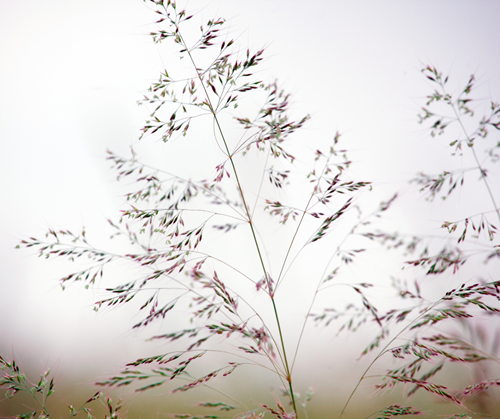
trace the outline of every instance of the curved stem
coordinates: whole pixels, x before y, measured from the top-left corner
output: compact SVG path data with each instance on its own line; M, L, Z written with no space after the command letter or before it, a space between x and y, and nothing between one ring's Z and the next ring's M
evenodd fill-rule
M369 214L368 216L360 220L353 227L350 232L346 234L335 250L327 263L318 283L316 287L315 292L310 304L306 315L304 319L299 337L295 354L292 365L292 370L295 363L299 348L300 344L302 340L306 325L315 302L325 275L333 259L337 254L342 246L345 242L354 232L358 226L363 224L366 220L374 214Z
M342 410L338 418L341 419L347 407L355 393L364 379L367 378L367 373L376 362L384 355L391 344L404 332L413 324L431 310L432 310L442 302L445 300L440 299L429 307L427 310L425 310L397 333L384 347L372 361L365 370L351 393Z
M290 254L297 235L305 217L305 216L310 209L310 205L316 191L319 190L320 183L328 167L331 156L331 154L326 161L325 166L317 180L316 185L313 190L306 205L291 241L284 259L281 268L279 275L277 279L276 288L277 289L288 271L300 252L305 246L302 247L289 265L285 272L285 267Z

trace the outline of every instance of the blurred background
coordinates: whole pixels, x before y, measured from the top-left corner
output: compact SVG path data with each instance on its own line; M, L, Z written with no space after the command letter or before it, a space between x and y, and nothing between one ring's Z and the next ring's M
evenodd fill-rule
M85 226L99 234L107 228L107 219L125 208L123 185L118 185L106 159L106 148L125 156L132 145L141 158L154 160L162 145L147 138L137 142L147 111L136 104L162 69L169 68L170 57L162 45L154 45L148 35L156 18L146 2L138 0L54 0L17 2L0 0L0 172L2 199L0 210L0 355L18 360L34 382L40 373L50 368L58 385L53 408L64 418L68 404L77 405L97 391L91 384L116 373L125 363L166 350L160 343L144 342L147 337L162 330L161 323L144 333L130 330L137 317L134 307L96 313L91 309L100 291L73 284L63 292L57 280L68 273L68 266L53 260L39 260L34 252L14 248L24 237L43 237L48 228L78 230ZM450 75L450 88L459 92L473 72L477 79L478 114L485 113L490 100L500 100L500 59L496 44L500 36L500 4L496 1L313 1L306 3L294 0L212 1L192 0L178 4L203 20L223 16L242 49L257 50L266 47L266 60L258 72L263 81L278 79L284 89L292 93L293 110L313 117L300 135L312 144L329 145L336 130L341 132L353 163L351 177L373 182L376 203L399 191L403 202L395 207L388 222L399 231L441 234L442 212L458 219L483 203L484 192L472 187L450 206L428 204L408 182L418 171L442 170L444 156L450 155L447 141L430 137L416 117L431 89L420 71L427 63ZM318 394L310 406L310 417L321 417L344 401L369 360L356 361L367 340L361 334L336 336L336 329L309 328L297 373L303 394L311 384ZM110 392L114 399L125 398L129 417L171 417L172 413L196 412L189 394L171 396L168 389L132 396L130 391ZM395 400L394 395L365 397L374 391L368 384L351 407L350 418L361 417ZM375 258L365 260L356 275L370 275L371 279L391 277L401 266L386 266ZM273 402L270 390L277 391L270 376L268 387L245 371L237 379L255 380L255 394L234 394L246 400ZM0 417L19 413L19 405L31 403L18 397L0 405ZM493 275L491 266L472 265L462 276ZM438 403L429 408L438 415L450 410ZM466 372L447 379L467 381ZM495 191L498 197L498 171L488 174L497 181Z

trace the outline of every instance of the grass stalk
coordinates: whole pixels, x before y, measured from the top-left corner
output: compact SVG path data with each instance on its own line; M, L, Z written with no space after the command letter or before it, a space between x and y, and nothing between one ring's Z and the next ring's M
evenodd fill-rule
M286 379L289 387L291 400L296 417L298 419L298 412L293 389L292 378L287 357L286 347L284 342L283 333L275 300L274 291L267 272L258 240L254 229L252 217L249 210L235 164L233 156L230 151L216 112L204 83L192 56L191 52L185 43L180 32L179 35L182 43L185 48L206 96L208 104L219 132L236 179L237 187L245 210L255 246L258 254L259 259L268 288L269 294L272 304L275 318L280 338L281 349L284 361L286 373Z

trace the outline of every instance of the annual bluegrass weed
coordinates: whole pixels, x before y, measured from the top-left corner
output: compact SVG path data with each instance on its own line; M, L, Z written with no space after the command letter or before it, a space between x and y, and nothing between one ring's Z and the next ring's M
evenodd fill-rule
M95 248L85 232L49 229L45 239L28 238L19 246L36 249L39 255L77 261L86 256L92 263L61 278L61 286L80 281L90 288L107 280L104 269L119 263L130 266L128 278L106 288L107 296L95 302L95 311L140 300L141 319L132 326L139 329L172 317L178 325L164 322L165 332L150 338L166 342L166 352L131 361L121 372L95 384L102 387L132 386L137 393L162 386L174 393L194 392L202 386L216 389L221 380L228 380L250 367L271 371L283 389L273 404L248 405L227 394L221 400L200 402L198 406L212 411L203 416L173 415L179 418L262 418L269 415L284 419L307 417L307 405L314 392L299 397L293 369L307 325L315 324L353 331L376 327L378 333L360 354L372 359L345 403L331 408L346 418L358 387L372 377L372 365L385 366L389 356L396 362L380 377L375 387L379 392L403 385L408 396L424 391L456 406L460 413L448 417L492 417L499 405L479 397L500 384L493 368L481 369L477 366L499 364L496 347L472 320L500 312L500 278L474 279L449 287L442 297L430 300L426 291L443 273L456 272L474 255L483 250L485 260L495 264L500 252L492 219L500 219L493 179L488 178L488 165L498 163L498 144L486 147L487 160L479 156L477 142L486 141L489 128L500 129L500 106L492 102L490 115L480 120L476 129L468 132L463 118L474 117L472 103L473 75L459 96L447 92L448 78L429 65L422 72L436 86L420 116L420 123L430 123L431 136L444 136L453 123L462 131L450 142L454 155L471 154L474 169L445 170L436 176L420 173L414 181L431 201L438 196L449 197L462 186L466 171L474 171L491 203L490 209L465 218L441 223L451 239L438 250L430 238L385 231L376 224L398 198L396 194L367 212L358 197L373 187L368 180L351 178L349 158L338 132L325 147L324 141L315 146L294 141L294 134L307 124L309 115L293 116L289 96L277 81L265 82L257 74L265 51L242 50L229 35L220 17L201 23L197 39L187 39L185 27L197 19L171 1L146 0L159 16L151 36L156 44L172 43L181 62L163 70L140 102L150 113L140 137L157 139L176 151L168 166L156 167L141 162L134 150L128 158L109 151L107 156L119 179L132 187L126 196L129 205L117 219L109 219L113 240L124 240L126 251ZM342 275L343 268L369 249L361 240L413 255L405 266L414 268L412 280L393 280L391 293L402 302L387 311L376 307L371 291L379 285ZM30 384L15 362L0 358L3 373L0 383L10 397L25 391L38 400L39 406L17 417L51 417L45 401L54 392L54 382L46 372L37 384ZM440 371L462 364L471 364L481 379L461 389L439 384ZM339 286L348 287L356 298L344 306L317 306L318 296L336 292ZM428 409L392 404L368 417L375 418L428 414ZM303 318L298 324L283 314L292 294L301 296ZM83 413L93 417L88 404L105 398L98 390L80 409L70 406L70 417ZM294 280L294 267L307 258L307 280ZM106 399L110 418L118 418L121 405ZM430 106L443 103L451 115L438 115ZM201 374L203 362L217 354L210 364L221 363ZM284 334L292 327L298 332L294 343Z

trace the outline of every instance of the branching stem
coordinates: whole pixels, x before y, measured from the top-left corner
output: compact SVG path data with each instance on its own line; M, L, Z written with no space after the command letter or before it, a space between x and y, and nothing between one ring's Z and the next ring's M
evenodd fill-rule
M450 101L450 104L454 112L456 119L459 123L468 143L471 150L476 163L486 187L489 195L494 207L494 209L497 214L500 223L500 209L497 204L494 197L489 184L486 178L486 171L482 167L481 163L480 163L475 150L474 146L468 133L463 123L454 103ZM441 87L446 94L444 86L441 80Z
M234 157L230 151L221 126L215 109L212 104L210 97L203 82L203 79L195 63L191 53L179 32L179 36L186 50L192 64L196 71L197 76L204 91L212 114L218 130L221 136L226 152L231 164L240 196L245 210L252 235L266 282L268 286L269 294L272 303L280 338L281 348L283 356L283 360L286 372L286 379L289 385L290 395L296 417L298 419L298 412L294 394L290 369L287 358L282 329L280 324L278 312L270 279L266 269L265 265L252 221L252 217L249 210L234 161Z

